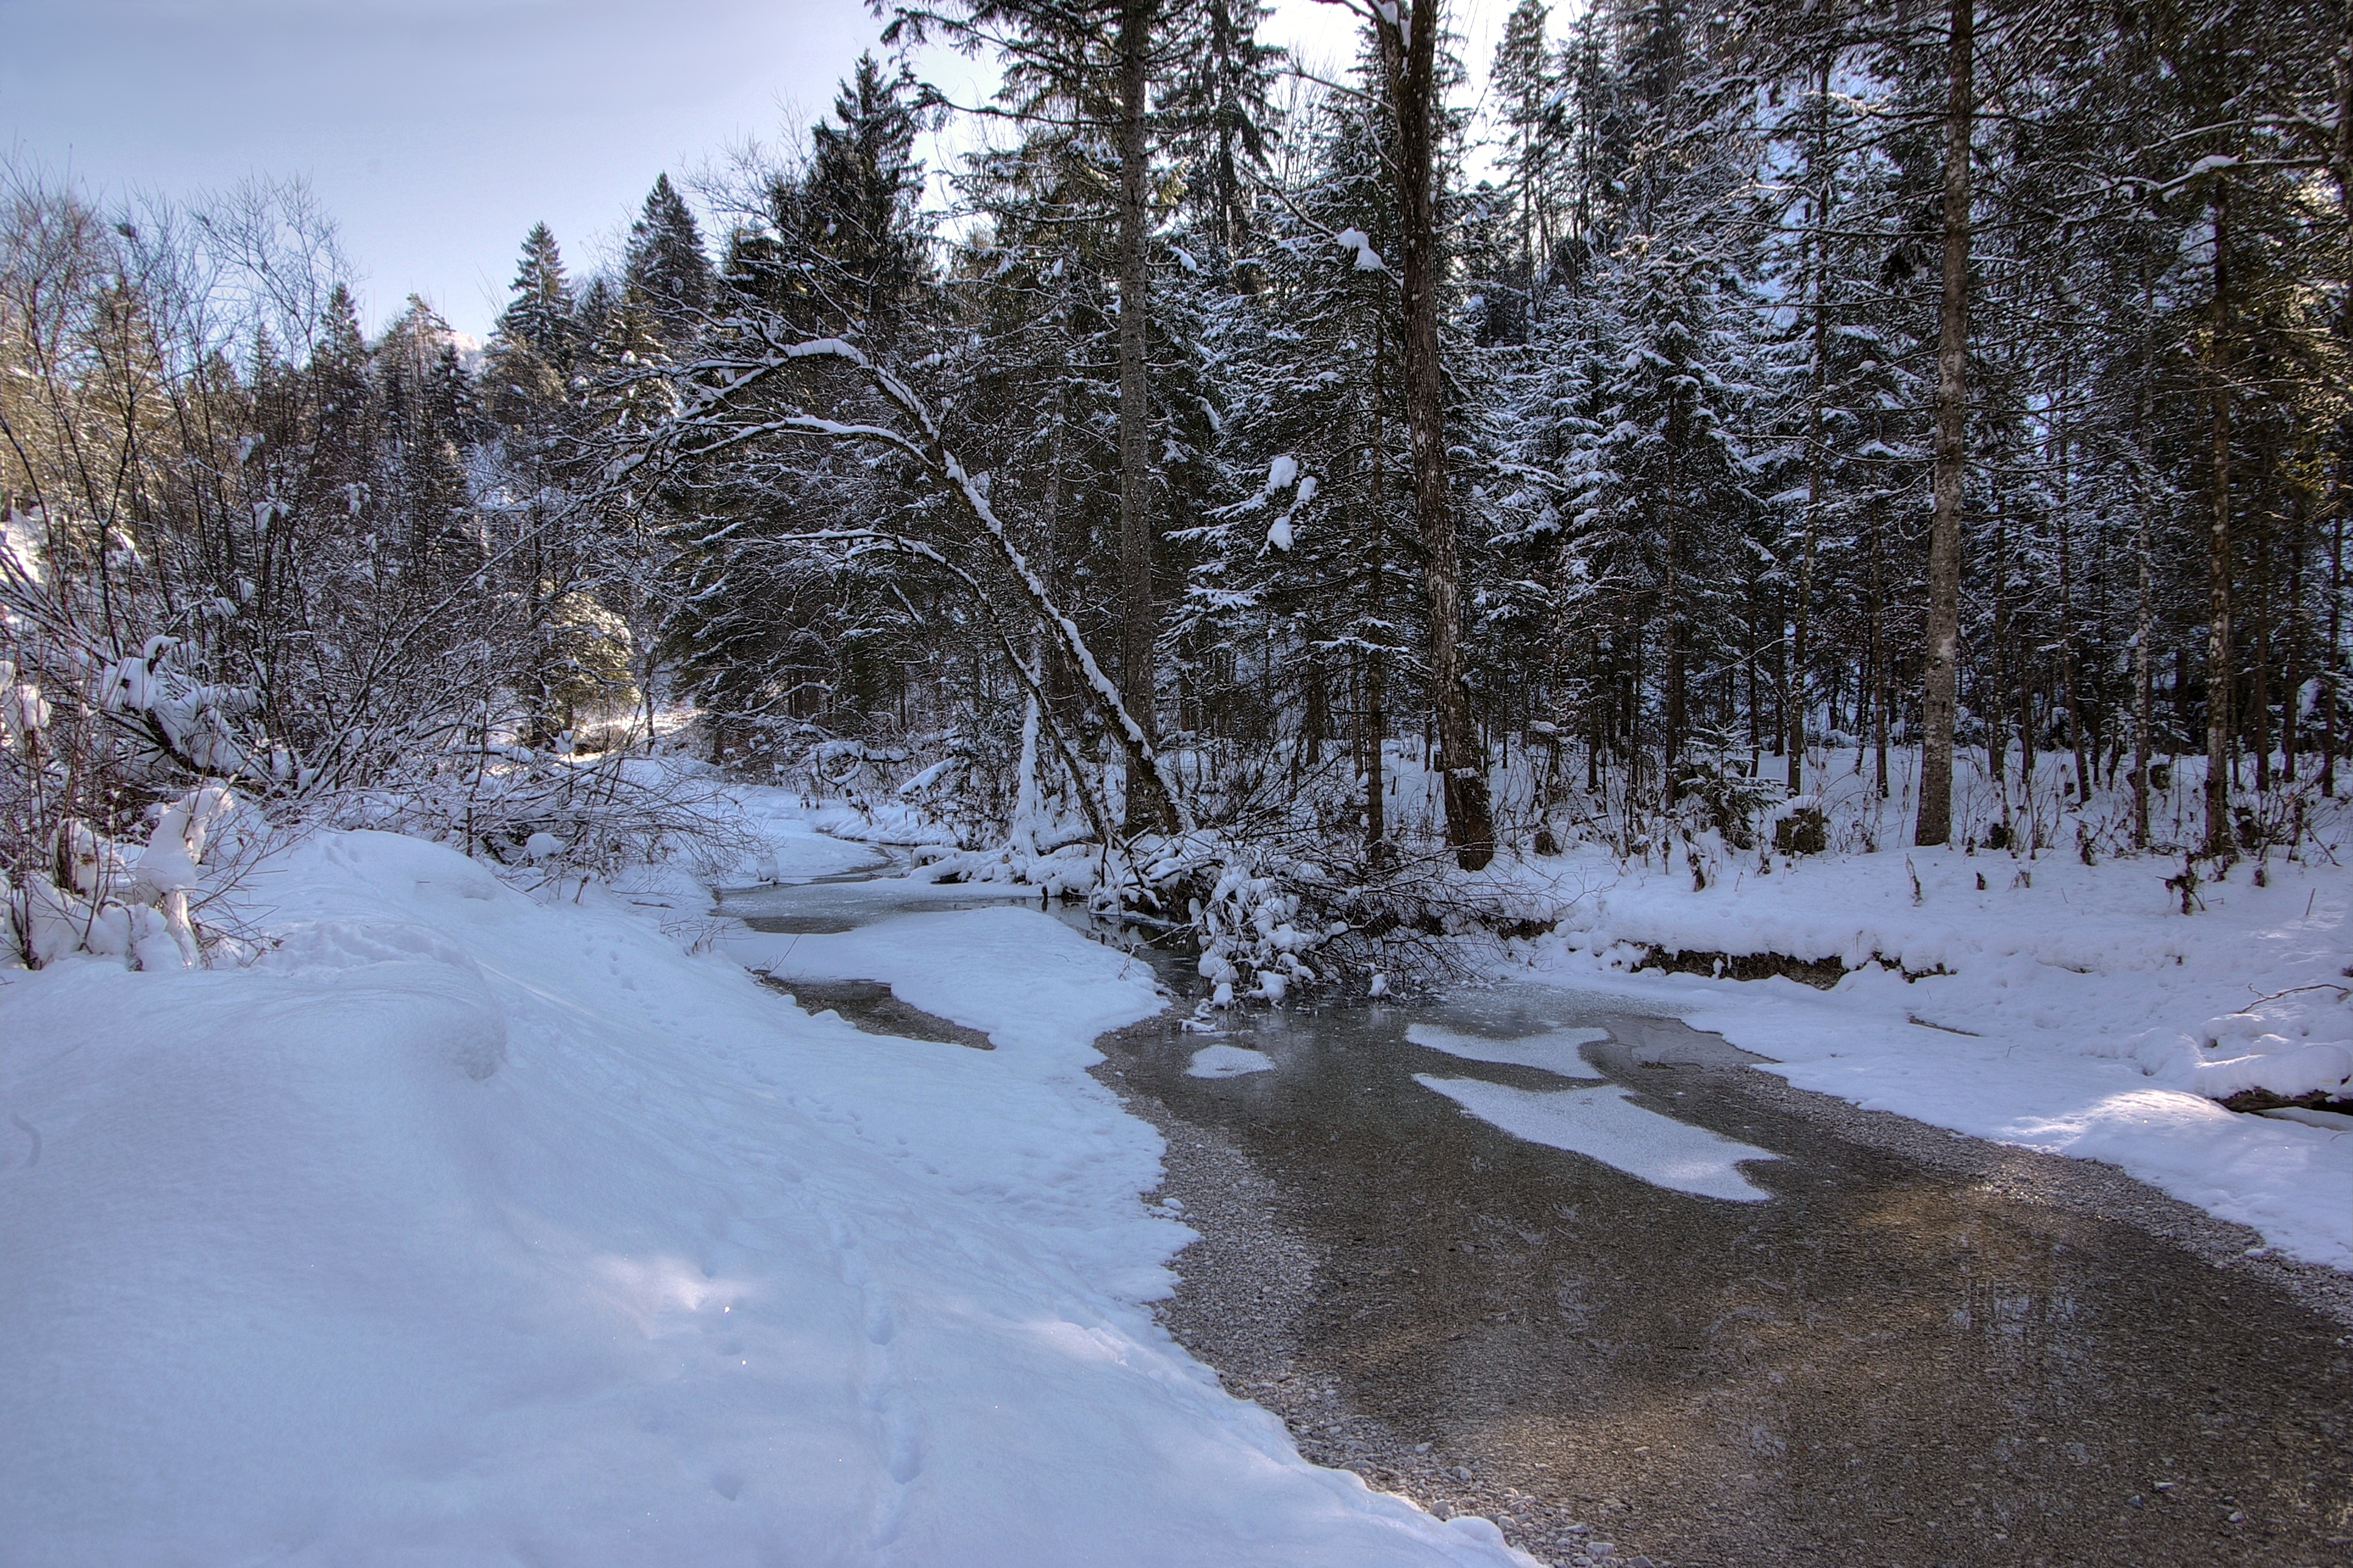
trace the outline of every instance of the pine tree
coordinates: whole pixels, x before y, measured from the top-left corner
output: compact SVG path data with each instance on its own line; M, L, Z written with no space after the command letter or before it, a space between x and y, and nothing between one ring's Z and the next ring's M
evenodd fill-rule
M528 233L508 305L499 317L488 357L489 405L500 424L517 430L540 429L565 399L578 344L575 300L554 238L543 222Z
M696 219L664 173L658 177L631 228L624 268L625 300L649 314L658 336L665 343L679 344L691 336L710 305L713 276Z

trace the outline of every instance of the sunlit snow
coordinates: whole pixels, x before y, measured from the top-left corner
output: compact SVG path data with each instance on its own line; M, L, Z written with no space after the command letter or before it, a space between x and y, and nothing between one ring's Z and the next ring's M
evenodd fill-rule
M1657 1186L1733 1202L1766 1202L1772 1194L1747 1181L1736 1167L1743 1160L1778 1159L1770 1151L1743 1144L1638 1106L1630 1092L1611 1086L1539 1093L1472 1079L1449 1079L1417 1074L1415 1081L1456 1101L1472 1115L1515 1138L1584 1155Z
M1270 1070L1275 1065L1271 1058L1261 1052L1246 1048L1221 1044L1207 1047L1195 1053L1187 1070L1188 1076L1207 1078L1225 1078Z
M1419 1023L1408 1027L1407 1037L1410 1043L1471 1061L1531 1067L1569 1078L1591 1079L1599 1076L1580 1054L1581 1045L1609 1038L1608 1031L1595 1028L1568 1028L1525 1038L1504 1041L1466 1034L1437 1026Z

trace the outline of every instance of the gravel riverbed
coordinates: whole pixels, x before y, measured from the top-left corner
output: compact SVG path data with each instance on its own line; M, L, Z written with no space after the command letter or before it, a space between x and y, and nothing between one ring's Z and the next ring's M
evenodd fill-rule
M1283 1417L1306 1454L1444 1514L1478 1512L1546 1563L2000 1565L2121 1568L2171 1563L2314 1565L2353 1562L2352 1280L2263 1254L2252 1234L2163 1197L2111 1168L1995 1146L1790 1087L1717 1041L1667 1021L1576 1015L1573 1004L1539 1004L1543 1023L1589 1022L1611 1031L1587 1060L1677 1116L1782 1154L1744 1169L1775 1193L1767 1204L1720 1203L1662 1192L1575 1156L1518 1143L1413 1086L1401 1017L1340 1028L1311 1016L1229 1021L1217 1040L1268 1052L1275 1068L1224 1081L1187 1076L1183 1065L1208 1041L1174 1014L1104 1037L1098 1075L1168 1139L1161 1191L1201 1237L1176 1260L1182 1281L1162 1319L1233 1391Z

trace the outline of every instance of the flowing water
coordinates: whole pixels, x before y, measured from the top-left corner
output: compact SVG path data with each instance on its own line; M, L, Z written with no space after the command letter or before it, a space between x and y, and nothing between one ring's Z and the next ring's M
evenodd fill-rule
M1169 1185L1206 1237L1176 1264L1187 1279L1164 1315L1188 1347L1289 1417L1311 1456L1426 1497L1436 1476L1550 1559L1601 1537L1673 1563L2109 1564L2353 1563L2353 1361L2345 1324L2305 1305L2257 1265L2224 1266L2250 1240L2099 1167L1994 1147L1792 1089L1716 1037L1552 988L1503 985L1392 1005L1307 1007L1195 1017L1187 1006L1103 1038L1103 1077L1169 1137ZM765 929L810 929L995 899L979 891L828 881L723 900ZM1180 997L1198 989L1180 959L1159 959ZM1552 1542L1547 1523L1574 1516L1592 1528Z

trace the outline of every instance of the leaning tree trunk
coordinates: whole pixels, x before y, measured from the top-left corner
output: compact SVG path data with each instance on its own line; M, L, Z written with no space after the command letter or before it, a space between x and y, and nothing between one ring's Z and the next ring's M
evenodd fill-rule
M1953 742L1956 712L1962 506L1965 477L1967 292L1970 249L1970 150L1974 111L1974 0L1953 0L1951 10L1943 205L1943 264L1934 445L1933 517L1930 541L1923 683L1923 746L1915 844L1942 845L1950 842Z
M1146 117L1152 0L1124 0L1117 36L1119 108L1118 267L1119 300L1116 337L1119 369L1118 417L1121 616L1119 672L1122 699L1148 738L1155 735L1155 642L1149 495L1149 428L1146 359L1147 294ZM1157 813L1157 803L1139 796L1132 779L1127 816L1130 832Z
M1437 0L1418 0L1409 7L1382 8L1385 20L1376 23L1396 133L1396 175L1402 235L1402 285L1405 311L1403 376L1427 600L1428 654L1444 798L1446 839L1465 871L1485 867L1494 853L1494 833L1484 759L1475 746L1461 639L1462 600L1458 545L1449 503L1438 312L1440 272L1437 204Z

